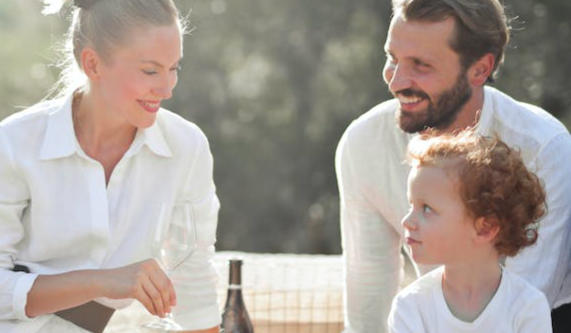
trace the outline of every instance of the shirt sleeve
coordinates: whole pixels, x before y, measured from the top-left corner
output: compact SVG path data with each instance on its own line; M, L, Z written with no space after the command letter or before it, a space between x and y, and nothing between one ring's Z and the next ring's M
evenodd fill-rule
M28 274L20 272L13 272L14 263L17 258L17 251L16 246L23 238L25 233L21 220L23 210L27 207L29 200L29 192L25 181L19 172L14 168L13 156L4 131L0 127L0 321L7 320L29 320L25 313L25 309L27 301L27 296L37 276L36 274Z
M387 320L392 300L398 289L403 272L403 260L400 253L401 241L399 234L394 229L369 202L362 192L359 183L363 181L355 167L352 155L358 147L351 147L350 132L344 134L339 144L336 154L336 168L340 197L342 246L343 250L345 287L344 291L345 333L388 332L387 325Z
M174 315L177 321L188 330L206 329L219 325L221 320L217 298L216 286L218 281L218 275L214 265L214 259L218 211L220 206L213 180L213 161L206 138L200 133L199 149L192 163L188 179L183 190L183 200L192 203L194 219L196 223L198 243L196 251L178 268L174 271L173 278L176 287L177 299L177 305L173 309Z
M547 196L547 215L539 221L538 238L536 244L525 249L515 257L507 259L505 265L507 269L521 276L545 294L551 307L558 306L557 301L570 261L571 251L569 247L570 241L571 213L571 168L571 139L567 132L554 138L542 150L537 157L537 170L533 170L543 182Z

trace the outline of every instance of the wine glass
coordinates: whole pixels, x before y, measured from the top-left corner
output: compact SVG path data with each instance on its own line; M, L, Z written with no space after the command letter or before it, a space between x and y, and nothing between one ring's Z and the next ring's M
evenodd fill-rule
M170 277L173 271L185 261L195 250L197 246L197 237L196 226L191 203L163 203L161 207L159 218L152 243L152 250L155 257L161 264L164 269L166 274ZM184 330L181 326L174 321L171 312L167 316L159 321L146 324L142 327L158 330L171 331Z

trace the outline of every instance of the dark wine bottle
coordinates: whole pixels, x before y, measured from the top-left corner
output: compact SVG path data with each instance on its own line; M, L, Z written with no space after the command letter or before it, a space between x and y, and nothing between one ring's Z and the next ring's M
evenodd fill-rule
M229 262L229 283L226 303L222 315L222 333L253 333L254 331L247 311L243 300L241 278L241 272L242 260L238 259L231 259Z

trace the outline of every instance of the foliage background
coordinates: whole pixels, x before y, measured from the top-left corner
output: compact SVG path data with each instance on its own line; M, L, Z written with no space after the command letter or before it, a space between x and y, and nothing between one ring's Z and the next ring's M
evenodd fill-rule
M191 12L192 35L186 37L183 70L174 96L165 106L198 124L209 137L215 161L215 179L222 204L218 235L218 249L260 252L340 253L338 193L334 169L334 155L337 142L350 122L376 104L390 97L380 75L385 59L382 51L391 12L388 0L179 0L177 4L183 13ZM571 123L571 2L563 0L505 0L508 16L517 18L512 23L514 30L504 66L495 85L517 99L541 106L563 121L569 127ZM59 73L56 67L50 66L57 59L52 45L60 41L68 25L64 14L42 17L41 4L38 0L1 0L0 7L0 118L40 101Z

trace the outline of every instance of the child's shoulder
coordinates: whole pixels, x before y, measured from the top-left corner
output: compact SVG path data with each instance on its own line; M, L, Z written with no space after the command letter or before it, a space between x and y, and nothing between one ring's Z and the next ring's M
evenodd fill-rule
M545 295L538 289L531 284L523 278L516 274L511 272L504 268L502 275L502 284L505 284L507 290L505 291L513 298L512 301L521 300L528 300L532 302L539 300L547 302Z
M504 268L502 279L503 290L500 296L500 302L498 302L498 309L502 309L503 319L511 318L510 322L513 322L514 331L524 331L543 332L551 333L551 312L549 304L544 293L516 274Z

